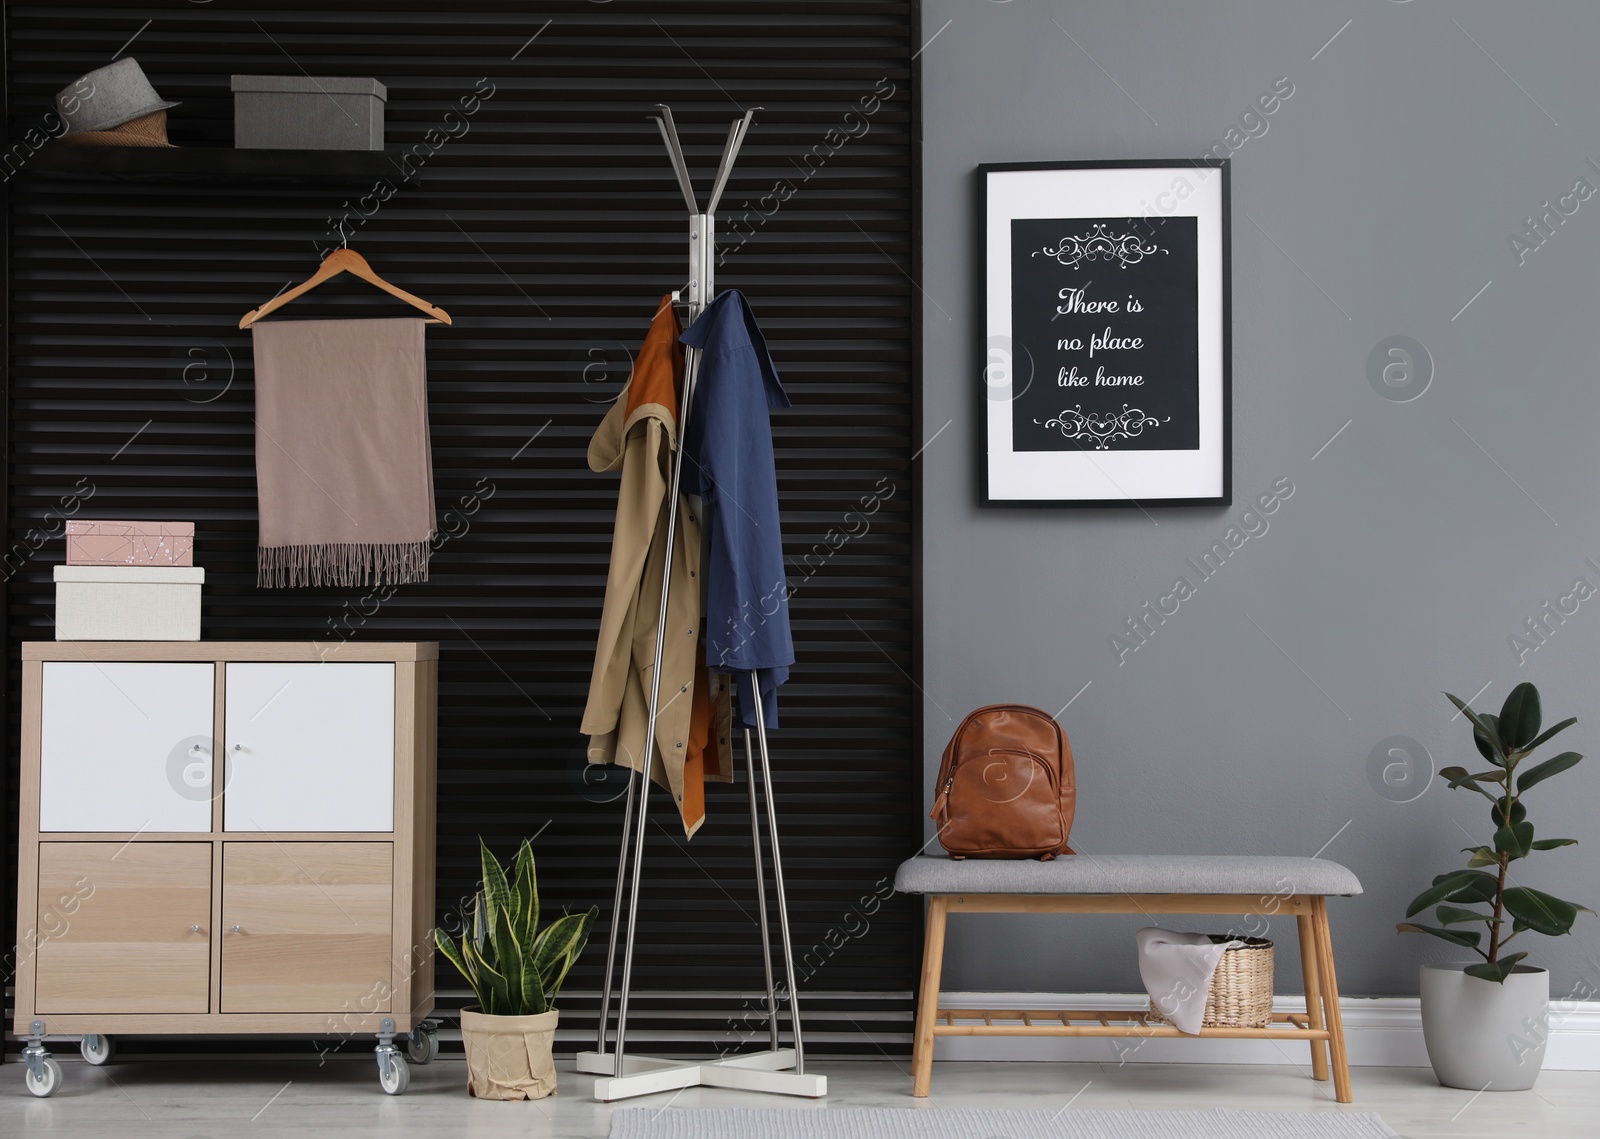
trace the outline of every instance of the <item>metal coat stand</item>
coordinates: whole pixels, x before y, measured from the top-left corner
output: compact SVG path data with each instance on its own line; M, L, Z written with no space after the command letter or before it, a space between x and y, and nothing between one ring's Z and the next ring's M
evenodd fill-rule
M577 1070L598 1075L594 1087L594 1099L605 1102L700 1085L810 1097L826 1095L826 1076L805 1074L802 1036L795 982L795 969L781 865L768 745L757 674L751 671L758 747L753 748L750 729L744 730L744 753L766 985L770 1048L698 1062L627 1055L626 1039L650 783L647 772L630 773L595 1052L578 1053ZM690 213L688 284L673 297L687 304L691 325L714 297L715 212L756 109L732 123L708 204L700 211L670 109L662 104L657 122ZM668 501L667 546L654 658L662 658L669 600L671 553L676 536L684 458L684 441L701 355L699 348L687 347L678 430ZM783 951L793 1048L780 1048L777 989L774 980L755 774L755 754L758 750ZM607 1052L612 988L625 882L629 884L622 976L613 1049ZM653 753L660 698L658 673L649 698L646 746Z

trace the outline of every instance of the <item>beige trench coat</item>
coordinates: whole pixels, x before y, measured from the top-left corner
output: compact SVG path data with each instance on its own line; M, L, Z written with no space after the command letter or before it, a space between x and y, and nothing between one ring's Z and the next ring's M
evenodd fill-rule
M588 762L621 764L642 772L666 547L667 505L683 369L678 320L665 297L636 361L629 384L602 421L588 448L588 465L596 472L621 471L611 556L595 664L581 730L589 737ZM651 779L671 791L688 837L704 822L704 780L731 781L731 711L728 678L707 674L702 645L700 523L680 497L676 540L673 547L666 634L663 647L660 704L649 770Z

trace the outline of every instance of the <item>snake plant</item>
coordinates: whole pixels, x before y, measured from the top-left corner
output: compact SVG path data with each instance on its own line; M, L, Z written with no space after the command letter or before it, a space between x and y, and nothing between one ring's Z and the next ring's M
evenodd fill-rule
M442 928L435 931L437 949L464 975L475 993L479 1010L486 1015L523 1016L549 1012L569 971L581 953L598 912L597 906L576 914L566 913L540 931L540 905L532 845L525 839L514 860L514 877L509 879L504 868L480 837L482 886L474 899L471 921L466 924L458 943Z
M1525 886L1508 884L1510 863L1532 853L1577 844L1571 838L1535 838L1522 798L1533 786L1576 765L1583 756L1567 751L1518 772L1521 764L1540 745L1578 721L1571 717L1540 733L1542 714L1539 693L1533 684L1525 682L1514 687L1498 715L1475 712L1454 695L1444 694L1471 722L1476 748L1492 767L1474 774L1459 766L1440 769L1450 788L1465 788L1483 795L1491 804L1491 821L1495 828L1492 844L1467 847L1467 868L1441 874L1408 905L1407 919L1435 906L1439 927L1403 922L1396 927L1402 932L1425 933L1476 952L1485 960L1465 966L1465 974L1501 984L1528 952L1505 953L1506 944L1525 931L1554 936L1569 934L1579 913L1590 909ZM1483 933L1455 927L1479 922L1487 924L1488 949L1481 947ZM1490 912L1465 907L1485 903Z

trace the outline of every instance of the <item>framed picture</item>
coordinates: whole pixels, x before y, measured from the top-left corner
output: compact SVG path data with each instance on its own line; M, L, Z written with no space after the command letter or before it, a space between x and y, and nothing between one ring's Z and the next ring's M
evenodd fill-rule
M1229 505L1231 500L1229 172L1227 160L1205 159L1168 162L1123 161L996 164L979 166L981 226L985 252L985 349L980 414L982 436L981 493L984 505L1096 506Z

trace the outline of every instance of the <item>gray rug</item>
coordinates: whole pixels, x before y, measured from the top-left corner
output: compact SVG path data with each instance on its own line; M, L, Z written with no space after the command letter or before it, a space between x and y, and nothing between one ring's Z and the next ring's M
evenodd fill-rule
M1060 1111L824 1108L748 1109L627 1108L614 1112L609 1139L1397 1139L1376 1113L1317 1113L1243 1112L1217 1109L1201 1111Z

